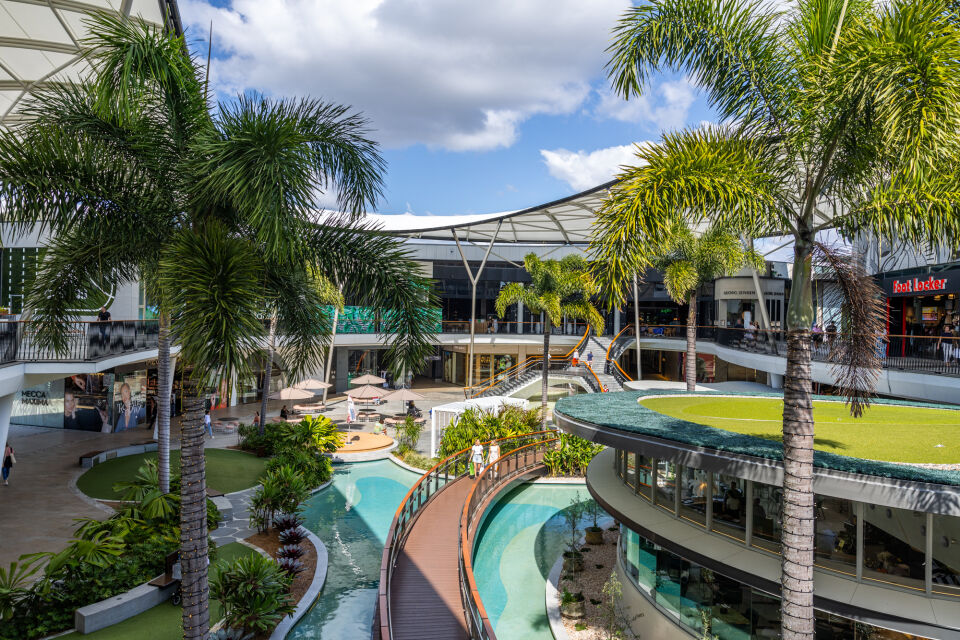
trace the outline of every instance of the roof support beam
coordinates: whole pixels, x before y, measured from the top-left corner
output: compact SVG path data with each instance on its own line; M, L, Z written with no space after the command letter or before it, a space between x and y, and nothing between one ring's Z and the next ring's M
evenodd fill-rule
M472 286L471 303L470 340L467 367L467 387L473 387L473 367L475 344L476 298L477 282L487 261L500 230L502 224L502 220L498 221L496 232L490 240L480 265L475 275L473 274L468 261L462 249L456 229L452 229L452 233Z
M77 54L81 51L75 44L71 44L49 41L44 41L28 38L0 37L0 47L8 47L13 48L46 51L69 54Z

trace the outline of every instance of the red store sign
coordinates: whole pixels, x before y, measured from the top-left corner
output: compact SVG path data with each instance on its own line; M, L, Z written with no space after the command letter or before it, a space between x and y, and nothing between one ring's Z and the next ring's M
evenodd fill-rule
M892 294L900 294L936 292L944 292L947 288L948 278L938 278L930 276L925 279L917 278L903 279L905 280L896 279L892 281Z

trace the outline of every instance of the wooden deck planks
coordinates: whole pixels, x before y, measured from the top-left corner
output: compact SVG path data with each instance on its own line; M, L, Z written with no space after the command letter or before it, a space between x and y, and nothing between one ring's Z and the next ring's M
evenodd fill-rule
M433 501L424 508L407 537L393 570L390 591L390 606L393 640L468 640L468 635L460 596L458 556L459 521L464 502L473 483L469 478L460 478L440 492Z

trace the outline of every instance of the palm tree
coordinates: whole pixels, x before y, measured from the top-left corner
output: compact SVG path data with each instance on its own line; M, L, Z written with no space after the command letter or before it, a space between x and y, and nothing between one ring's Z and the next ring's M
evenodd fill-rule
M820 251L816 233L834 227L846 238L862 231L921 244L955 243L960 228L957 150L960 124L960 39L956 9L943 0L874 2L867 0L804 0L781 14L761 0L653 0L628 9L615 29L608 69L614 89L625 99L642 94L652 74L668 67L691 74L725 124L665 134L660 144L638 149L636 167L625 169L599 217L594 256L609 266L603 284L623 291L647 245L661 241L669 221L679 213L691 225L708 218L723 221L754 238L764 232L791 236L794 245L793 280L786 316L788 328L784 400L784 496L782 574L782 638L813 638L813 424L811 390L812 263ZM847 388L852 413L859 416L868 401L876 374L875 336L858 334L858 322L872 323L875 306L864 309L850 301L840 385Z
M696 361L697 292L704 285L719 277L733 274L749 264L755 268L762 266L764 260L751 249L745 249L739 238L725 229L722 225L712 225L699 237L678 218L668 230L666 242L653 249L652 266L663 272L665 290L676 304L687 304L685 377L688 392L696 389Z
M542 260L533 252L524 257L524 267L531 279L530 285L515 282L506 284L499 293L495 304L498 315L502 318L510 305L521 302L534 313L544 313L541 412L542 427L546 430L547 422L548 400L549 345L552 325L561 325L565 316L585 321L597 332L602 332L603 318L591 301L591 297L597 293L597 286L590 272L589 263L580 255L569 255L560 260Z
M330 329L316 275L348 284L364 293L366 303L393 318L389 357L394 370L419 364L429 347L431 294L429 281L417 275L417 266L401 246L373 230L354 214L373 204L380 194L383 163L375 143L367 138L366 121L343 106L311 100L270 101L254 95L209 109L201 69L187 55L184 40L144 24L99 16L91 21L88 58L94 72L88 85L54 85L24 110L27 120L0 136L0 195L7 216L20 230L38 227L54 235L29 297L39 343L63 351L65 322L93 282L128 282L140 276L151 298L169 318L169 328L184 368L185 413L181 437L181 548L184 638L205 638L209 629L202 392L221 380L245 374L266 340L263 315L276 317L277 347L294 377L318 363ZM314 194L335 187L345 214L315 225Z

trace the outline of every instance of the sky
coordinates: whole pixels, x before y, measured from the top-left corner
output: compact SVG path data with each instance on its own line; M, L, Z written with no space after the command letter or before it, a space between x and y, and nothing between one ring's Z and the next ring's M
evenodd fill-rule
M625 102L610 91L604 68L613 27L630 0L483 0L179 0L181 14L194 52L205 59L212 22L211 83L222 101L253 90L274 97L310 97L349 105L368 116L387 163L384 195L377 212L446 215L509 211L533 206L575 193L610 180L621 165L632 162L635 144L658 140L662 131L715 120L704 98L685 76L670 72L653 78L644 97ZM334 197L328 193L319 203L330 207Z

